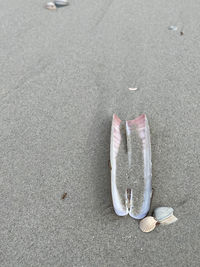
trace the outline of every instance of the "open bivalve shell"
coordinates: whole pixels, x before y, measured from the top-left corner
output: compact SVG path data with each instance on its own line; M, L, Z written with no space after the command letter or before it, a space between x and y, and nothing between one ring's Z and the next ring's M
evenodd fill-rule
M151 151L150 134L148 121L145 113L133 120L121 121L118 116L114 114L113 117L111 132L110 157L111 169L111 188L114 210L118 216L124 216L129 214L133 219L143 219L147 214L150 208L152 193L152 187L151 182L152 174Z

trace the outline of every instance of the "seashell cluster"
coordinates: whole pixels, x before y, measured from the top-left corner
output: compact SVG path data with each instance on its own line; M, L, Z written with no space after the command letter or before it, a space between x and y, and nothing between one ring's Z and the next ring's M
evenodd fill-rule
M178 220L173 214L173 208L169 207L159 207L154 210L154 217L152 216L148 216L141 220L139 225L142 232L151 232L156 226L157 225L168 225L177 221Z
M56 0L53 2L49 2L46 4L46 8L50 10L56 10L57 7L63 7L69 5L69 1L67 0Z
M169 207L161 207L154 209L154 216L147 216L150 209L153 194L152 189L152 173L151 150L150 133L148 121L146 115L143 114L135 119L123 121L115 114L113 114L112 126L111 128L110 151L110 160L108 164L111 170L111 189L113 205L115 213L119 216L124 216L129 215L135 219L141 220L139 225L142 232L148 233L154 230L157 225L168 225L176 221L177 219L173 214L173 208ZM122 181L128 176L130 183L125 183L121 187ZM143 186L138 186L135 188L136 177L140 178L139 183ZM68 0L55 0L55 5L59 2L65 2ZM133 91L137 90L137 88L129 88L129 90ZM124 169L121 171L122 165L124 165ZM136 194L140 191L140 195Z
M154 210L154 216L157 221L161 224L166 225L168 225L176 221L177 221L177 219L173 214L173 210L174 212L173 208L169 207L159 207Z

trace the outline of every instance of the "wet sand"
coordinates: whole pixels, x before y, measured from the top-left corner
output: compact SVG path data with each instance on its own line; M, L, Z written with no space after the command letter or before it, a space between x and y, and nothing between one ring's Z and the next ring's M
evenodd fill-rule
M129 0L125 1L97 0L71 0L70 5L52 12L43 8L45 1L10 0L1 2L0 15L0 64L1 68L0 83L1 130L0 137L0 222L0 265L4 267L19 266L39 266L43 267L74 266L120 266L186 266L195 267L199 265L200 193L199 173L200 161L199 119L200 115L199 101L200 69L199 46L200 38L199 15L200 5L199 1ZM133 119L143 113L147 113L151 134L153 173L152 183L154 190L152 209L159 206L172 206L178 221L170 226L157 227L151 234L144 234L139 230L138 222L129 217L119 217L113 212L110 188L110 171L108 167L111 123L113 112L124 120ZM167 30L170 25L178 26L178 31ZM137 87L138 91L129 91L129 87ZM67 197L61 199L66 191Z

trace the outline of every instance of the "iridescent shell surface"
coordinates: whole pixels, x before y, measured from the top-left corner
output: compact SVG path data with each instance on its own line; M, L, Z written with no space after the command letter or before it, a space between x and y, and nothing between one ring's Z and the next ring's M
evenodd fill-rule
M126 121L124 125L127 141L123 143L122 140L122 135L121 131L122 127L122 121L114 113L113 118L111 132L110 157L111 167L112 167L111 174L111 188L113 204L116 214L120 216L124 216L128 214L132 217L136 219L141 219L145 217L149 210L150 206L152 191L151 181L152 175L151 150L150 135L149 127L147 118L145 114L144 114L133 120ZM133 161L132 156L135 152L131 146L130 137L133 132L138 140L141 145L141 149L142 161L139 167L142 174L141 179L143 186L139 193L140 195L140 204L136 210L135 206L137 203L137 199L135 195L137 193L135 187L132 187L127 184L126 188L123 188L123 193L119 189L117 178L119 182L118 170L118 166L117 159L120 155L120 150L122 146L126 146L125 152L122 153L127 153L126 159L124 165L129 167L133 169L129 178L132 186L136 178L134 173L134 169L132 166ZM120 179L125 179L125 173L123 177L121 174Z

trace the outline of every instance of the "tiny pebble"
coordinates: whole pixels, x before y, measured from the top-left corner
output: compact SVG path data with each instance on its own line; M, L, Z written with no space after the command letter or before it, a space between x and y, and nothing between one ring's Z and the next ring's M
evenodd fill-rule
M67 195L67 193L63 193L62 198L63 199L65 199Z
M177 26L172 26L174 25L170 26L169 25L168 30L171 30L176 31L177 30Z

